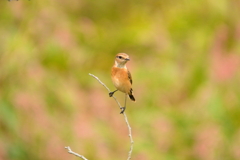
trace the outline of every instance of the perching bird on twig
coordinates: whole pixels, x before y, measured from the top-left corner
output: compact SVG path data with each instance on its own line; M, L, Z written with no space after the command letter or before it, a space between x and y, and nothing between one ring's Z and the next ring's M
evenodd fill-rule
M114 91L109 93L109 96L112 97L115 92L119 90L120 91L124 93L125 93L125 103L124 107L120 108L123 110L120 112L121 114L125 111L126 107L126 100L127 94L131 100L134 101L135 101L135 99L133 95L132 83L132 79L131 74L128 69L127 70L126 64L130 59L128 55L125 53L118 53L116 56L114 65L113 65L111 73L111 76L114 86L118 89Z

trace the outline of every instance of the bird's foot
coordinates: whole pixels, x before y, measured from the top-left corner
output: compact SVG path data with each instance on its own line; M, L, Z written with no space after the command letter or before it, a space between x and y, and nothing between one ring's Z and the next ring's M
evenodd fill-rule
M122 107L119 109L123 110L119 113L122 114L123 114L126 108L127 107Z
M109 97L112 97L115 92L119 90L116 90L112 92L109 92Z
M109 92L109 97L112 97L114 93L115 92Z

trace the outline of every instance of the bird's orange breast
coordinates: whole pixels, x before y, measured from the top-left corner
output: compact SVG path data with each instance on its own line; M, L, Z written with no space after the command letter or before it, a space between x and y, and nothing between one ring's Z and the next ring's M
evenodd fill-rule
M111 77L114 85L117 89L123 92L128 94L129 93L131 88L131 84L128 76L128 70L125 68L112 67Z

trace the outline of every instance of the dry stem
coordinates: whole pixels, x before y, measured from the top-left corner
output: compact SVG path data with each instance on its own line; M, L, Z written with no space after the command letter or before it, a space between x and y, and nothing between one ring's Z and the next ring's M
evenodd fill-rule
M129 123L125 112L123 112L124 118L127 125L129 131L130 145L130 151L129 151L127 160L130 160L131 158L132 153L133 149L133 144L134 142L132 136L131 128ZM71 147L66 147L65 146L66 150L67 148L69 153L81 158L84 160L88 160L85 157L74 152L69 148ZM93 77L108 90L109 93L110 91L110 89L102 82L101 81L99 78L94 75L89 73L89 75ZM121 110L122 107L119 102L115 96L112 96L118 105Z
M133 150L133 144L134 142L132 136L131 127L128 121L127 116L125 112L123 112L124 118L128 128L129 132L130 143L131 145L130 144L130 149L127 160L130 160L131 159L131 155ZM90 73L88 74L93 77L108 90L108 92L111 92L109 88L102 82L101 81L99 78L94 75ZM116 97L114 95L112 96L120 108L121 109L122 107Z
M83 159L84 160L89 160L87 159L83 156L76 153L72 151L70 147L69 146L64 148L68 150L68 153L72 154Z

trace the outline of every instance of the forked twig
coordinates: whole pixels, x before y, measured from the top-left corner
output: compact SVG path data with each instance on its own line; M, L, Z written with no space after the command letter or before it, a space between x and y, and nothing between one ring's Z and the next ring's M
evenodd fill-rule
M133 141L131 128L129 123L125 112L123 112L124 118L128 128L129 132L130 144L131 144L130 147L130 151L129 151L127 160L130 160L131 158L131 156L132 154L134 141ZM83 159L84 160L88 160L85 157L74 152L69 148L71 147L66 147L64 148L68 149L68 153L72 154ZM99 78L94 75L89 73L89 75L93 77L108 90L109 93L110 91L110 90ZM112 96L118 105L120 109L122 108L121 105L115 96Z
M128 128L129 132L130 143L131 145L130 144L130 149L127 160L130 160L131 158L132 153L133 149L133 144L134 142L132 136L131 128L126 115L125 112L123 112L124 118ZM110 91L110 89L102 82L101 81L99 78L94 75L90 73L88 74L93 77L108 90L109 93ZM116 97L114 95L112 96L120 108L121 109L122 107Z

